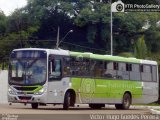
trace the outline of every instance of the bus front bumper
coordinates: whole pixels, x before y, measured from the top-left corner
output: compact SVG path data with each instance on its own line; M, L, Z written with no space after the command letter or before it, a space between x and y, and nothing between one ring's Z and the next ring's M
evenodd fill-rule
M15 95L8 93L8 102L13 103L45 103L46 101L46 97L47 99L46 94L39 95L29 94L25 95L23 94Z

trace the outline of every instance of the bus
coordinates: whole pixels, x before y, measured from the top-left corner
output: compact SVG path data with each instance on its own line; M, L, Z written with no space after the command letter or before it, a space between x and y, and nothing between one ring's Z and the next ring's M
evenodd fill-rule
M9 65L8 80L8 103L18 103L31 104L32 109L37 109L39 105L45 105L52 104L54 105L59 104L63 104L63 109L67 110L71 107L75 107L75 105L82 104L88 104L91 109L99 109L106 106L104 104L111 104L115 105L116 109L129 109L131 104L145 104L154 102L158 100L159 92L158 66L156 61L145 60L133 58L128 58L117 56L95 54L87 52L75 52L67 50L57 49L24 48L13 50L10 55Z

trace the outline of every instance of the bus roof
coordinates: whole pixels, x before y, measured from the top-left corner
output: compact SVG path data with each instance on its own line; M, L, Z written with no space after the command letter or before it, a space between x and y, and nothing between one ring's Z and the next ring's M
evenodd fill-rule
M142 63L140 62L141 60L140 59L132 58L127 58L118 56L106 55L102 55L90 53L86 53L76 52L70 52L70 55L73 56L78 56L76 57L81 56L82 56L86 58L90 58L100 60L105 60L112 61L123 62L138 63Z
M118 56L106 55L95 54L88 52L73 52L68 50L58 49L52 49L36 48L23 48L19 49L15 49L12 51L28 50L43 50L51 54L62 55L79 57L92 58L90 59L104 60L113 61L122 62L135 63L150 64L157 65L157 62L155 61L147 60L132 58L122 57Z
M157 65L157 62L156 61L146 60L134 58L130 58L117 56L107 55L102 55L90 53L75 52L70 52L70 55L73 56L78 56L76 57L81 56L82 56L86 58L90 58L100 60L105 60L112 61L121 62L136 63L148 64Z

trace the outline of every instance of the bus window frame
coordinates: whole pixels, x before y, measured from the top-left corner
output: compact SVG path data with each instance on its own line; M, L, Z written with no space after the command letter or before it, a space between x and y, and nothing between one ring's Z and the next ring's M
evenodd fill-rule
M103 70L104 70L108 69L108 65L106 68L105 64L111 62L114 64L114 63L118 64L118 70L115 70L116 71L116 75L117 77L117 73L119 70L119 65L120 63L124 63L127 68L127 64L129 69L127 69L129 70L125 69L126 72L129 72L129 79L122 79L125 80L132 81L147 82L147 81L143 81L142 78L141 66L148 65L150 64L142 64L127 62L119 61L115 61L105 60L95 59L89 58L90 66L91 68L91 64L93 61L98 62L96 61L101 62L103 62ZM74 58L76 56L63 56L62 65L62 77L84 77L86 78L90 77L88 78L101 79L106 79L104 80L110 79L114 80L115 78L112 77L113 78L108 78L102 75L101 76L97 76L97 78L94 74L93 76L92 73L90 73L90 75L89 76L81 75L71 75L73 74L68 75L64 75L63 72L65 64L63 60L67 57L69 57L71 61L72 57ZM139 70L140 76L140 80L131 80L130 76L130 72L133 72L133 64L138 64L139 66L140 72ZM152 81L148 81L149 82L157 82L157 75L156 77L156 81L153 81L153 78ZM156 66L157 69L157 65L150 65L152 69L152 66ZM121 80L121 78L116 78L118 80L119 79ZM83 59L89 59L87 58L83 57L85 58ZM153 74L152 70L151 73L152 74ZM71 67L71 63L70 66L68 67ZM114 67L112 68L114 69ZM91 69L90 71L91 72Z
M54 81L61 81L63 76L62 68L63 68L62 60L62 56L53 54L50 54L48 57L48 80L49 82ZM55 61L55 59L58 60L60 60L60 76L56 78L49 78L51 74L50 62L53 60Z
M158 75L158 65L151 65L152 73L151 71L152 77L152 82L156 82L156 84L159 80L157 79L159 79L157 75ZM157 68L156 69L156 81L153 80L153 67Z
M140 70L143 70L143 71L140 71L141 77L141 82L148 82L157 83L158 81L157 73L158 71L158 65L149 64L140 64L139 63L140 67L143 67L143 68L140 68ZM144 65L145 66L146 65L151 67L150 68L152 69L153 66L157 67L156 68L156 81L153 81L153 72L151 69L151 77L152 80L148 81L142 80L142 73L144 73Z

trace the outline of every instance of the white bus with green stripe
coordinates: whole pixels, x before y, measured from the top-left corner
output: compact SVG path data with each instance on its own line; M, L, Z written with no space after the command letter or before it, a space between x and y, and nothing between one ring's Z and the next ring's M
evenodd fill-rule
M88 104L90 108L97 109L105 107L105 104L114 104L117 109L129 109L131 104L145 104L154 102L158 100L159 92L158 67L157 62L148 60L144 60L133 58L128 58L115 56L94 54L92 53L72 52L67 50L57 49L50 49L28 48L18 49L13 50L10 56L9 70L8 91L8 101L11 103L18 103L31 104L32 108L36 109L39 105L56 104L63 104L63 109L69 109L69 107L73 107L77 104Z

